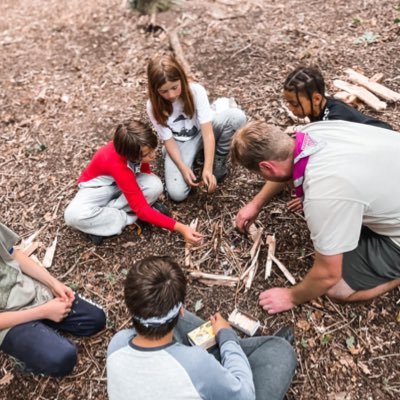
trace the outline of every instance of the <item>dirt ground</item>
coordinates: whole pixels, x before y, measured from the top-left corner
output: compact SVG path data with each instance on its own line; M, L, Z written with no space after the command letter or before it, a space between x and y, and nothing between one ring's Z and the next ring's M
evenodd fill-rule
M150 254L170 254L184 261L184 243L179 237L154 228L146 228L140 238L129 229L96 248L83 235L65 226L62 212L76 191L76 179L96 149L110 138L112 129L119 121L132 117L145 118L146 84L145 69L149 56L170 50L165 32L145 33L148 18L128 9L125 0L47 1L2 0L0 4L0 62L1 80L0 103L0 186L1 220L24 237L44 227L38 238L44 243L37 253L40 259L58 232L58 246L51 272L72 286L80 293L98 302L107 310L108 324L105 332L86 340L75 340L79 348L79 363L71 376L61 380L23 375L15 370L13 361L0 354L0 399L106 400L105 352L110 336L130 322L123 303L122 288L127 269L136 260ZM272 0L268 1L207 0L200 2L184 0L182 9L157 15L157 23L168 30L177 27L184 52L195 76L208 90L211 99L221 96L233 96L250 118L263 118L284 128L291 124L281 100L282 81L297 64L314 64L322 70L331 93L333 78L345 78L345 67L358 67L368 76L383 71L387 87L400 92L399 44L400 36L400 3L392 0ZM207 286L190 280L187 308L206 318L218 309L226 316L237 306L259 318L262 324L261 334L270 334L285 323L295 326L298 370L286 398L343 400L364 399L398 399L400 395L399 289L371 302L357 305L336 305L324 297L277 316L269 316L258 307L258 292L270 287L290 285L275 266L270 279L265 282L261 266L252 287L246 294L242 288ZM238 209L260 189L263 181L237 167L213 196L198 191L182 204L166 203L179 219L188 223L197 215L210 246L216 221L223 224L223 238L243 265L249 258L250 240L232 229L232 221ZM276 233L277 255L299 281L312 263L312 247L304 220L285 208L289 195L285 192L263 210L258 223L269 234ZM201 266L201 270L228 273L229 257L217 248ZM385 111L378 114L367 108L365 112L380 117L400 129L399 105L389 104ZM266 265L266 246L260 253L260 266ZM162 175L160 158L153 166Z

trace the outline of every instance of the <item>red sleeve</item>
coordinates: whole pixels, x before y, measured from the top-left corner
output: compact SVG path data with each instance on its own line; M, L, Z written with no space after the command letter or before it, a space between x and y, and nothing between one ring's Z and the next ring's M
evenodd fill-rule
M152 173L151 170L149 163L142 163L140 167L140 171L143 173L151 174Z
M135 174L133 172L128 166L126 160L122 157L117 157L111 166L109 165L111 174L119 188L126 198L132 211L136 214L138 218L149 223L172 231L176 223L175 220L153 209L148 203L142 191L137 183Z

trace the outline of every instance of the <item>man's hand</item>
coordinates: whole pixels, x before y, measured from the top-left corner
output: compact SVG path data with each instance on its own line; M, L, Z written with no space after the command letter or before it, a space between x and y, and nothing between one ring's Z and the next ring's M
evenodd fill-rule
M254 223L257 218L259 213L260 213L260 209L252 202L249 203L241 208L236 216L235 221L236 226L241 232L248 231L249 227Z
M213 193L216 190L217 186L217 182L215 177L212 172L213 171L206 170L204 167L202 174L202 179L207 188L207 192L209 193Z
M69 302L65 301L59 297L54 299L41 306L43 314L43 318L51 320L55 322L59 322L66 318L71 310L71 305Z
M60 298L71 305L72 305L73 302L75 298L75 296L71 288L70 288L54 278L50 288L55 297L59 297Z
M288 202L287 201L287 206L290 211L295 212L300 212L303 208L303 204L301 200L301 199L296 197Z
M228 321L223 318L219 312L217 312L217 313L210 317L210 319L214 333L215 333L216 336L220 330L223 329L227 328L231 328L231 327Z
M194 173L189 167L184 167L186 168L182 171L181 172L185 181L188 185L192 187L196 187L200 185L196 181L197 179L195 174Z
M261 293L259 297L259 302L260 306L270 314L274 314L290 310L296 305L294 302L293 296L291 290L286 288L272 288Z

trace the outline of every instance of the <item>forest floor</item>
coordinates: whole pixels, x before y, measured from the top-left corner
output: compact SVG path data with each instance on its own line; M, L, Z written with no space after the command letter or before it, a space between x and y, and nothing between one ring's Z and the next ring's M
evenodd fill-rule
M90 339L75 339L79 349L79 362L72 375L60 380L19 374L10 358L0 354L0 398L11 400L40 400L106 399L105 353L110 337L129 322L123 299L123 283L127 270L134 261L151 254L170 254L183 263L184 243L178 236L153 227L145 229L141 238L128 228L120 236L106 240L102 246L94 247L84 235L67 227L63 219L63 211L76 192L76 179L96 149L110 139L113 127L119 122L133 117L145 119L146 85L145 68L150 57L157 53L170 51L166 32L145 33L149 18L129 9L125 0L47 1L1 0L0 5L0 180L1 220L24 238L43 227L38 239L44 244L37 253L40 259L57 234L58 244L51 272L85 296L98 302L107 310L108 322L106 330ZM182 9L159 14L156 22L168 30L178 27L182 47L196 79L207 87L211 100L221 96L234 97L250 119L261 118L285 128L291 124L281 97L282 83L289 72L299 64L316 65L322 70L331 94L333 78L345 78L344 68L359 67L368 77L380 71L385 75L385 85L400 92L399 42L400 38L400 3L390 0L269 0L183 1ZM260 266L252 286L246 294L242 288L207 286L190 279L187 308L205 318L218 309L226 316L237 306L258 318L262 326L258 334L271 334L281 325L295 326L298 370L286 398L343 400L364 399L398 399L400 395L400 340L399 289L366 304L338 305L323 297L283 314L269 317L258 305L258 293L269 287L290 285L275 266L269 280L263 280L267 251L264 245L259 256ZM236 167L214 195L197 192L181 205L164 200L176 217L187 223L198 216L206 243L212 251L200 266L201 270L232 274L232 261L222 249L221 241L233 251L234 257L242 266L249 260L250 239L233 229L232 222L237 212L262 186L262 179ZM277 238L276 255L299 281L312 264L313 250L306 225L301 215L290 213L285 204L291 194L283 192L260 213L258 225ZM386 110L378 114L367 108L365 112L385 120L400 130L400 113L397 105L389 104ZM216 221L222 225L218 244L212 236ZM159 157L153 167L162 177L162 163Z

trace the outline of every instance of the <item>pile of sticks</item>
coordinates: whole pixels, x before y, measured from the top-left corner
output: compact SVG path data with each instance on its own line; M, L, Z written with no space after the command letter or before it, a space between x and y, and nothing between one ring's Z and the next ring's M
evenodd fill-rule
M35 241L36 237L40 234L45 227L43 227L34 233L26 239L22 240L18 246L15 246L15 248L21 250L25 255L29 257L39 265L46 268L50 268L52 265L56 249L57 243L57 239L58 241L57 234L50 246L46 248L46 252L42 261L41 262L35 254L34 254L37 249L41 247L43 243L39 241Z
M376 74L370 78L352 69L348 68L345 72L352 83L341 80L334 80L333 84L337 88L342 90L333 96L349 104L357 105L359 100L378 111L384 110L387 106L387 102L396 102L400 101L400 94L391 90L385 86L381 84L384 77L382 73Z
M184 263L191 277L208 286L220 285L234 287L243 286L246 293L251 287L254 279L261 264L260 253L264 245L268 246L268 253L265 265L265 279L270 278L273 262L293 286L297 282L281 261L275 257L276 240L274 235L265 235L263 227L251 226L248 240L241 235L234 241L240 243L235 246L228 241L229 237L235 239L235 235L239 235L231 223L225 223L223 219L207 223L210 234L203 232L204 236L210 238L199 246L185 245L185 259ZM197 218L189 224L193 229L200 230L199 222Z

